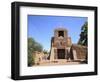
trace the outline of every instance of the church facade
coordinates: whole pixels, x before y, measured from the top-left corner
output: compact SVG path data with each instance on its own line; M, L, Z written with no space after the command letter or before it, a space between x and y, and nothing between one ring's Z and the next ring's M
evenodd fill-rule
M87 55L87 47L85 46L74 44L72 44L71 37L68 36L68 31L66 29L62 28L58 28L54 30L54 35L51 39L51 46L50 55L49 59L52 61L60 60L61 59L65 60L80 61L86 61Z
M37 52L37 51L33 53L33 59L35 56L35 65L54 65L59 64L57 65L62 64L74 64L87 63L88 57L87 46L77 45L79 44L73 44L71 40L71 37L68 36L68 31L64 28L58 28L54 30L54 35L51 39L51 45L50 52L49 54L45 54L42 52Z

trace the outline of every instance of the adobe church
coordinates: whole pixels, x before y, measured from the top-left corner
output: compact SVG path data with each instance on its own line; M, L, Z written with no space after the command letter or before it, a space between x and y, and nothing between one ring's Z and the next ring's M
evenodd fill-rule
M87 63L87 47L85 46L80 45L76 44L72 44L71 37L68 36L68 31L64 28L58 28L54 30L54 35L51 39L51 46L50 53L45 55L43 52L37 52L37 51L33 53L33 58L35 55L35 65L48 65L63 64L76 64L76 63L78 64L83 63Z
M74 44L72 44L71 37L68 36L68 31L64 28L58 28L54 30L54 37L51 38L51 45L50 56L49 57L50 61L54 61L62 59L65 60L80 61L86 61L87 55L87 47L85 46Z

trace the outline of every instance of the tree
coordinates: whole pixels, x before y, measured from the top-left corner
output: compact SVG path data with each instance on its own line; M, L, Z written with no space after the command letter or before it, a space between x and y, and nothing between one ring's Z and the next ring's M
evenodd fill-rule
M79 38L78 44L82 45L87 46L87 42L88 38L87 39L88 33L87 35L88 29L88 24L89 23L85 22L81 29L80 40Z
M44 54L48 54L49 52L48 51L44 49L43 52Z
M43 49L42 45L34 40L33 38L28 38L28 66L32 66L34 63L34 59L33 54L36 50L37 51L41 52Z

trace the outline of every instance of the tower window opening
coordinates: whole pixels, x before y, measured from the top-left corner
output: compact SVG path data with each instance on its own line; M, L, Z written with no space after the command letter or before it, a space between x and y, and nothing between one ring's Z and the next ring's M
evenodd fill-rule
M60 38L60 36L64 37L64 31L59 31L58 35Z

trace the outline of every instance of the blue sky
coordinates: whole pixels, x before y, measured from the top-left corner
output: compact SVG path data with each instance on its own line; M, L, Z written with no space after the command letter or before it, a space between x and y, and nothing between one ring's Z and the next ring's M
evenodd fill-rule
M62 27L67 29L68 31L68 36L70 36L72 41L72 43L77 43L78 41L81 30L81 28L86 21L88 20L87 17L75 17L71 16L73 17L69 16L47 16L43 15L45 16L41 15L28 15L28 37L32 37L33 38L43 46L43 49L49 50L50 49L51 37L53 37L54 33L54 29L57 28Z

